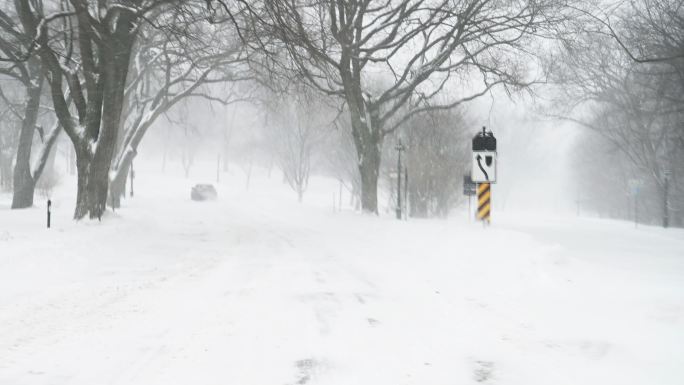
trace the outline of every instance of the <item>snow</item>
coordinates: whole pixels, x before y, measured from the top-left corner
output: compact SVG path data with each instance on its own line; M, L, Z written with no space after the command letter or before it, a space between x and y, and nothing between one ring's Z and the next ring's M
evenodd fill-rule
M124 200L122 209L98 221L72 222L71 180L53 196L53 229L44 229L45 204L37 195L37 208L20 211L9 210L8 195L0 196L0 384L376 384L559 384L682 384L684 371L684 230L667 230L598 219L494 212L490 229L468 221L464 212L448 220L394 221L390 215L375 217L349 211L333 212L331 198L339 182L315 177L302 205L276 174L270 178L255 168L247 191L242 173L222 174L217 202L197 203L189 199L191 180L153 175L136 163L135 198Z

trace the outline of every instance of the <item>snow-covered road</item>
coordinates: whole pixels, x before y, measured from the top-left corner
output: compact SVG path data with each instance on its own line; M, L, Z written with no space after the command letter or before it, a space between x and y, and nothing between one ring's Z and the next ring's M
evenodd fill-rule
M532 385L680 384L684 382L684 232L592 219L527 217L510 214L495 216L495 225L488 229L460 220L416 220L405 223L348 212L334 213L322 204L296 205L291 194L275 194L271 188L254 187L263 194L220 188L221 200L199 205L188 200L186 186L158 188L152 179L123 210L100 223L70 222L71 199L56 200L54 229L42 230L43 208L14 212L0 206L0 384L255 384L509 384Z

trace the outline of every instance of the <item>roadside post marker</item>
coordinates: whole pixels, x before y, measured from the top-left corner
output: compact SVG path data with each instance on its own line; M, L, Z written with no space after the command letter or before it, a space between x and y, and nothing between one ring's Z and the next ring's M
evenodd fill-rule
M478 202L476 218L481 221L486 225L491 224L491 184L496 183L497 175L497 143L496 139L491 131L487 132L485 127L482 127L482 131L475 135L472 140L472 158L471 181L477 184L477 192Z
M47 203L47 228L49 229L51 226L51 200L48 200Z
M477 219L487 223L488 225L491 221L491 187L490 183L482 183L478 185L477 193L478 199L478 204Z

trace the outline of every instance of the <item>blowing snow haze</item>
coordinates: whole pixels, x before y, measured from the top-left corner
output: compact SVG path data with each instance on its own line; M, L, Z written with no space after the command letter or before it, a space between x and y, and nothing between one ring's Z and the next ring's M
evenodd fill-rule
M0 0L0 385L346 384L391 385L493 384L502 385L678 385L684 383L684 44L684 15L681 0L636 0L631 2L455 0L192 0L179 2L163 0Z

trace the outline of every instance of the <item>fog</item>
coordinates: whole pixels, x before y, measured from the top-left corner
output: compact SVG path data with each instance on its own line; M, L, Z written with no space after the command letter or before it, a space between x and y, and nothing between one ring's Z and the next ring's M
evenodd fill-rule
M676 385L684 380L684 87L684 19L681 0L636 0L632 2L452 0L97 0L0 0L0 384L321 384L499 384Z
M485 126L494 133L498 141L498 177L493 204L499 211L548 212L565 215L575 215L577 210L577 195L579 187L573 178L572 152L579 144L575 141L583 129L569 123L549 118L540 114L535 101L528 99L512 100L498 93L496 103L489 96L462 108L468 119L468 126L455 128L463 131L461 142L464 151L470 146L470 140ZM225 163L237 169L248 168L250 164L280 173L277 157L277 151L267 137L272 134L266 126L274 121L259 108L246 102L226 107L195 99L172 114L170 119L159 119L141 145L140 155L136 158L151 170L173 174L184 173L182 162L183 151L191 151L196 163L188 176L188 182L210 182L215 179L216 163L218 157L222 174ZM390 168L396 168L396 154L393 138L389 138L384 145L391 150L384 153L383 162ZM335 179L337 175L320 161L310 170L314 177ZM459 188L453 194L460 195L462 174L470 172L470 157L464 165L452 171ZM338 129L330 124L335 118L333 114L322 119L329 127L322 127L323 136L335 137ZM321 142L313 151L313 159L324 159L328 146ZM175 114L189 113L184 123L178 124ZM466 201L462 200L452 208L457 211L465 207ZM583 215L596 216L593 212L587 211ZM186 130L190 131L191 143L186 135ZM164 168L164 152L168 163ZM394 184L380 187L394 188Z

